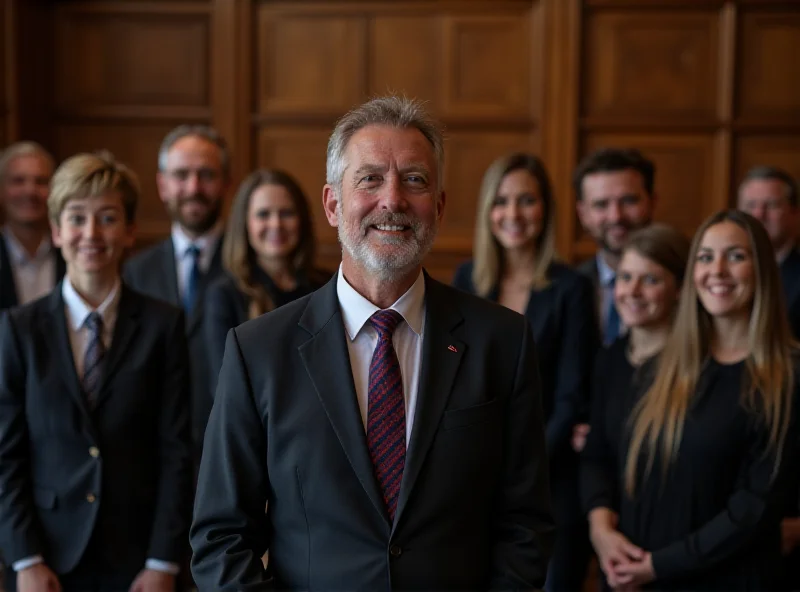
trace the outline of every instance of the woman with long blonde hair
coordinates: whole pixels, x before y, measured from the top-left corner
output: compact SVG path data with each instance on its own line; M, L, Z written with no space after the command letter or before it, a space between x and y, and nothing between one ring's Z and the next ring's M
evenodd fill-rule
M205 304L205 328L212 381L215 385L222 360L227 332L240 324L314 291L332 276L314 266L316 243L311 214L307 198L296 180L289 173L274 169L261 169L252 173L241 183L233 202L222 248L223 265L227 273L208 288Z
M724 589L755 590L772 589L780 572L780 519L796 442L796 362L773 250L763 227L753 217L738 211L722 211L710 217L696 233L689 256L690 273L681 294L673 330L651 368L651 379L629 393L617 393L616 419L605 418L604 429L607 437L605 455L593 454L591 440L584 455L594 466L595 489L587 507L593 540L605 541L601 561L611 587L698 590Z
M546 590L572 590L581 588L591 550L578 496L577 476L578 458L571 445L572 430L587 406L590 374L599 339L595 315L593 290L590 280L555 260L555 205L547 172L541 160L531 154L515 153L497 159L486 171L480 190L472 261L457 269L454 286L497 302L526 316L530 322L536 343L550 465L552 497L557 527L556 542L547 577Z

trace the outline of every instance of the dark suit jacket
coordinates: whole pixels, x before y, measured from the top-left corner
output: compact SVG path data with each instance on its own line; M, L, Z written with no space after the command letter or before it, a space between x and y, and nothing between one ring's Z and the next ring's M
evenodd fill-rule
M17 288L15 282L6 240L0 232L0 310L11 308L19 304ZM55 271L54 284L60 282L64 275L66 270L66 266L59 249L54 249L55 257Z
M599 347L599 338L593 305L594 299L593 286L584 276L562 264L554 263L547 272L551 282L544 290L532 290L525 314L531 326L537 349L543 408L546 425L546 440L549 452L553 490L553 505L559 519L582 518L576 485L578 458L570 443L573 425L588 418L590 384L594 357ZM453 283L456 287L474 294L475 290L472 280L473 262L468 262L458 268ZM488 300L497 301L499 294L496 287L488 296Z
M95 409L88 408L75 368L60 284L49 296L5 313L0 323L0 536L0 547L8 564L39 554L57 574L71 571L81 559L93 534L93 550L105 555L96 559L118 573L135 576L149 558L179 563L185 548L192 475L189 436L187 350L181 311L123 287L113 339L107 355L103 381Z
M394 523L390 523L374 475L356 395L334 278L316 292L230 331L204 449L191 534L193 575L201 591L267 590L272 588L338 590L534 588L543 584L553 532L549 506L547 465L533 340L528 323L519 314L426 278L426 316L417 408ZM263 570L260 557L268 549L272 584Z
M205 298L205 312L204 327L208 357L209 378L212 390L215 389L223 358L226 337L229 330L249 320L250 298L238 288L235 278L225 273L208 287ZM269 294L276 308L312 292L322 286L331 276L330 272L316 271L313 278L297 277L297 288L289 293L279 290L270 277L260 267L254 267L255 278Z
M222 239L220 239L208 271L202 276L198 289L197 300L190 317L186 319L186 334L188 338L191 370L191 401L192 435L195 451L195 456L199 457L206 425L212 402L212 390L209 384L208 359L205 335L203 329L205 290L214 280L222 275L221 251ZM126 282L135 289L143 293L182 308L178 285L178 280L173 242L171 237L126 261L123 273Z
M794 335L798 339L800 339L800 251L794 247L780 264L780 270L785 297L789 321Z

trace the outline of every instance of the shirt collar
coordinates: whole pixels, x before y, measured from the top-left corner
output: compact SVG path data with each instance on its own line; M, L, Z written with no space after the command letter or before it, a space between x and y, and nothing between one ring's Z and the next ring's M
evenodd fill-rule
M35 261L41 261L48 257L52 249L52 245L49 237L45 237L40 244L35 255L31 257L19 242L9 228L7 227L3 230L10 257L16 264L20 265Z
M187 249L193 245L199 248L202 254L210 253L221 236L223 228L221 223L218 223L211 229L203 235L195 239L190 238L179 224L176 223L172 225L171 233L177 259L181 259L186 256Z
M606 287L610 287L615 280L616 272L613 268L610 267L599 252L596 256L597 267L598 271L598 278L602 286Z
M94 310L76 291L68 277L65 277L62 283L62 295L66 308L69 325L74 331L78 331L85 323L88 316L96 310L100 315L106 328L111 327L116 319L121 293L120 287L121 283L118 278L111 291L103 302Z
M374 313L380 309L356 291L345 279L340 265L337 281L337 294L342 312L345 328L351 341L355 339L358 334ZM419 336L422 336L424 327L425 305L425 285L424 274L420 271L419 276L411 287L394 303L389 308L399 312L410 328Z

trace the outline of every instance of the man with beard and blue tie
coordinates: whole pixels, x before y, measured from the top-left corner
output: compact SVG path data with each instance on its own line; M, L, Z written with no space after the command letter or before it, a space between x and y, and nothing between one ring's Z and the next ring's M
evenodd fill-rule
M553 533L542 411L534 346L529 322L518 313L433 280L423 270L422 261L431 248L444 211L442 135L437 125L415 100L387 97L374 99L343 116L329 140L323 206L329 225L336 227L344 255L338 273L319 290L230 331L206 435L190 538L193 549L192 572L199 590L422 590L537 589L544 583ZM266 569L261 557L269 551Z
M157 186L159 194L173 222L170 237L130 259L124 269L124 277L127 283L136 290L183 308L186 316L186 331L189 342L192 385L192 434L195 462L199 463L204 431L212 401L208 378L205 339L202 325L205 288L222 274L221 251L223 228L222 214L225 196L230 186L230 157L226 143L216 130L204 125L182 125L170 132L163 141L158 156Z

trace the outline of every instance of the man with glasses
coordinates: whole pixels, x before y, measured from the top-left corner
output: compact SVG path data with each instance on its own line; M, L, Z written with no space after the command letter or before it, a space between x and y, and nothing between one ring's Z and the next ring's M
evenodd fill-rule
M212 402L208 379L204 335L202 327L204 294L207 286L222 273L221 250L223 227L222 214L224 198L230 186L230 159L226 143L216 130L204 125L182 125L171 131L164 139L159 152L157 182L158 192L173 222L170 237L132 258L125 268L125 279L134 289L185 308L192 374L192 431L195 461L199 462L205 428Z

